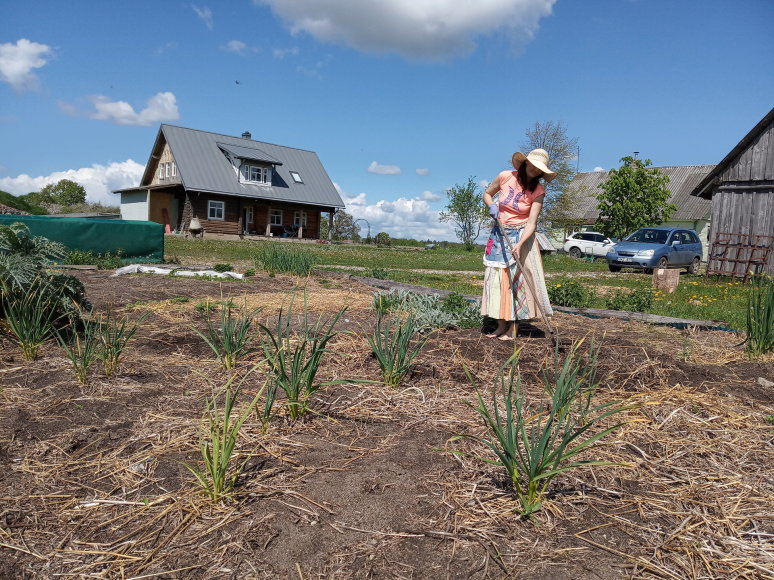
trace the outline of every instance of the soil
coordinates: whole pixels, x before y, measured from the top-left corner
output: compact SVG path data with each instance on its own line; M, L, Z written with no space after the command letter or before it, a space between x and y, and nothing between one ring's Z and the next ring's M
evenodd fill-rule
M620 416L628 422L583 453L583 460L605 460L612 465L578 467L553 479L541 510L529 519L519 516L519 502L501 467L484 462L496 458L483 444L456 435L484 435L472 379L488 403L499 366L513 354L514 344L486 338L479 329L446 329L434 333L399 388L378 384L380 373L365 337L373 329L372 288L357 279L329 272L304 280L263 274L244 281L217 282L146 275L111 277L109 272L77 271L96 310L143 322L127 348L118 374L108 378L95 365L86 386L79 385L61 348L46 342L36 361L26 361L6 335L0 344L0 578L224 578L526 578L774 578L774 425L774 389L758 385L758 377L774 381L773 358L749 362L737 334L655 327L639 323L585 318L559 313L553 319L562 356L578 341L600 341L598 402L624 401L637 405ZM214 502L203 494L185 463L202 467L199 445L205 400L229 379L195 329L206 329L202 312L211 304L227 302L260 310L259 319L270 327L293 296L294 325L301 325L304 300L312 317L329 315L347 305L318 376L319 381L349 380L320 388L310 401L310 412L293 422L280 410L265 430L254 413L240 432L234 464L244 466L230 499ZM519 368L527 399L542 400L541 374L554 358L554 345L538 323L519 327ZM255 352L239 365L244 404L266 383L261 370L247 371L260 359Z

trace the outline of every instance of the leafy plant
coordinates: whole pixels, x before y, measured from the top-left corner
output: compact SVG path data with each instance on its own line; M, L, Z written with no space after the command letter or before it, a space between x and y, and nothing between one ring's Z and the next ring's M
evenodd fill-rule
M608 297L605 302L605 308L612 310L617 310L639 312L643 312L652 307L654 299L654 292L652 288L637 288L631 291L621 290L617 290L613 295Z
M244 277L253 277L257 274L256 273L255 269L251 268L246 270L245 271L243 274Z
M60 332L56 333L57 340L70 361L77 380L81 384L85 386L88 382L89 371L94 362L98 359L101 345L100 334L100 320L81 318L81 329L71 327L70 335Z
M65 263L73 265L80 265L84 264L97 266L98 269L116 269L122 266L122 262L123 250L119 250L114 253L109 252L101 253L95 253L91 251L83 250L71 250L64 258Z
M270 274L283 273L288 273L302 276L306 276L310 274L315 262L313 254L307 251L298 249L293 247L289 244L272 243L268 243L261 246L255 263L262 266L264 270Z
M469 328L481 325L481 315L476 305L467 301L463 296L453 294L442 300L438 294L419 294L399 289L395 291L381 291L374 294L374 309L381 314L392 312L403 315L411 315L415 320L416 326L422 331L435 328Z
M195 332L204 339L207 344L214 352L224 369L229 370L234 369L238 361L257 349L249 347L250 332L255 316L261 309L250 312L240 312L239 316L234 316L231 305L221 308L220 326L215 325L209 317L206 319L207 333L203 333L194 328Z
M170 303L175 304L180 304L190 302L190 298L182 296L177 296L170 299Z
M376 267L378 268L372 268L369 273L371 277L376 279L385 280L389 279L389 272L382 268Z
M306 299L300 328L295 337L291 330L293 300L291 301L286 314L280 311L274 331L261 324L261 347L267 363L267 372L273 386L281 388L286 397L286 404L289 415L293 421L307 412L310 397L322 386L342 383L347 381L339 380L318 384L316 378L324 355L328 352L327 345L336 334L334 326L346 311L346 307L326 319L321 314L315 322L309 321Z
M746 325L747 340L746 348L749 355L754 358L774 350L774 279L767 276L756 276L751 279L747 308Z
M35 360L40 346L54 333L56 323L60 321L63 316L58 306L59 295L50 287L45 279L36 278L23 295L15 294L6 296L4 303L4 313L8 327L12 334L14 340L21 349L23 357L27 360Z
M567 278L561 278L546 286L550 302L559 306L575 308L583 308L588 307L591 303L592 297L591 293L580 282Z
M386 319L380 314L377 318L376 328L373 334L367 336L370 347L379 364L384 382L391 387L397 387L411 368L413 362L429 339L430 335L423 336L412 345L412 341L419 331L415 318L410 315L404 318Z
M455 326L462 328L472 328L480 326L482 321L480 311L478 305L474 302L470 301L461 294L454 292L450 292L441 302L441 310L454 318L456 322Z
M596 389L596 366L599 349L592 346L587 357L580 356L579 350L582 341L574 344L564 361L555 353L553 372L544 374L544 386L549 398L546 402L529 405L522 390L522 379L518 369L518 351L500 368L490 407L477 390L477 406L473 407L483 420L487 434L483 436L467 434L456 436L452 439L467 438L483 444L493 452L497 460L479 457L482 461L503 467L519 500L521 513L527 517L540 509L552 480L565 472L580 467L594 465L609 465L609 462L579 459L580 454L593 446L605 436L621 427L625 422L618 423L594 433L591 429L610 417L639 406L610 402L592 406L592 399ZM476 386L474 378L468 373L471 383ZM500 396L504 413L501 409Z
M233 463L235 447L242 427L262 393L263 387L240 412L236 413L235 407L244 381L250 373L246 374L238 384L234 386L235 375L230 376L222 389L207 398L204 415L205 421L201 431L199 446L205 469L184 462L184 466L195 476L196 480L211 500L218 501L230 496L247 460L235 467Z
M217 305L209 300L205 300L197 303L194 308L198 312L203 315L206 315L216 310L217 309Z
M224 272L233 271L233 267L231 264L225 263L221 263L213 265L213 270L217 272Z
M99 338L101 345L98 356L103 362L104 373L108 377L113 376L117 371L126 346L138 330L140 325L149 314L142 315L136 323L130 323L127 317L116 318L109 309L105 314L97 317L99 325Z

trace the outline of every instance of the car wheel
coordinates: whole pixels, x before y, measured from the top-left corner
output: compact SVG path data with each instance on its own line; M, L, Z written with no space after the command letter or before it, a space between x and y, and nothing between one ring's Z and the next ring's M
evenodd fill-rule
M699 273L700 262L700 258L696 257L687 268L687 271L689 274L696 275Z
M664 269L668 268L668 261L666 257L661 257L663 258L660 258L657 264L657 268Z
M608 265L609 271L612 272L616 273L621 271L622 267L618 266L610 265Z
M581 250L577 247L572 247L569 251L569 255L574 258L581 258L582 254Z

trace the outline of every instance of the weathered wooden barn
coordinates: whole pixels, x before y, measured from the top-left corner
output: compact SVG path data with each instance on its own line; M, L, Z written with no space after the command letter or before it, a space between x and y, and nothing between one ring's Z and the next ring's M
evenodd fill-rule
M718 274L746 278L751 273L765 273L774 276L774 107L692 191L692 195L711 200L710 243L707 270L708 275Z

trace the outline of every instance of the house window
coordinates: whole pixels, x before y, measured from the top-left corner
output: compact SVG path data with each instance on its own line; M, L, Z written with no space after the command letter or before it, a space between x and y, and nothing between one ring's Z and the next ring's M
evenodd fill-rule
M276 226L281 226L283 222L283 214L282 210L272 209L270 217L270 224Z
M303 181L299 173L295 171L290 171L290 174L294 182L297 183L301 184L304 182Z
M172 161L171 166L171 174L174 178L177 174L176 167L176 163Z
M170 163L168 162L164 164L165 166L165 177L170 177Z
M247 207L246 210L246 223L253 223L254 219L254 211L253 207Z
M271 169L270 167L247 164L242 164L242 179L247 182L267 185L271 185Z
M307 213L304 211L294 211L294 225L298 227L302 227L307 228Z
M222 201L208 200L208 219L213 220L224 220L225 203Z
M158 174L159 180L164 180L165 176L164 171L164 164L162 163L159 164L159 169Z

